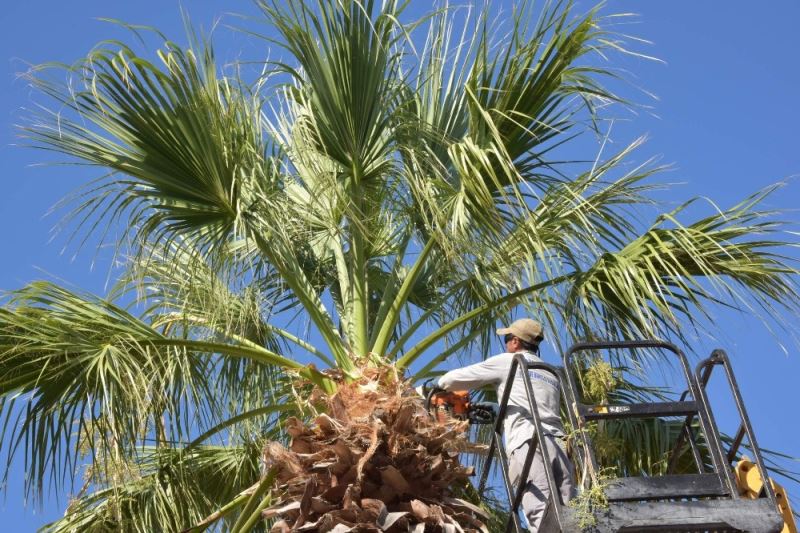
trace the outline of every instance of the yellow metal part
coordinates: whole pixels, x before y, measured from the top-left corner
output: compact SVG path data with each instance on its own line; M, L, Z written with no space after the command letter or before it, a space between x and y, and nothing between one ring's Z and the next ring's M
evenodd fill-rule
M738 488L741 495L746 498L755 499L759 497L763 489L764 485L760 472L756 465L745 456L743 459L738 462L735 468L735 472ZM781 485L770 479L770 481L776 497L778 509L784 521L784 526L780 533L798 533L797 528L787 495L784 489Z

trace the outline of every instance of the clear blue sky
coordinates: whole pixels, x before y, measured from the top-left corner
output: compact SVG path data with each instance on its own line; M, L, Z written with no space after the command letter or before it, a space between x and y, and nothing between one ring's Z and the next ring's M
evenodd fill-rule
M621 65L635 76L636 83L659 98L651 109L614 126L614 137L621 144L642 133L651 138L639 157L660 156L663 162L674 163L674 170L662 179L682 183L664 197L675 205L691 195L707 196L724 207L767 185L800 174L800 99L800 63L796 33L800 2L783 0L756 5L742 0L726 2L643 2L610 0L604 12L639 12L637 23L620 29L654 42L639 49L666 62L659 63L630 58ZM77 258L60 253L65 240L48 241L58 216L43 216L63 195L96 176L96 171L76 168L31 166L48 159L47 154L17 147L13 125L24 115L23 108L31 105L31 91L15 75L31 64L49 61L73 62L100 40L128 35L95 17L117 18L132 23L154 25L180 41L183 35L177 1L86 0L63 2L7 2L0 12L0 162L2 185L0 196L0 290L14 289L42 275L41 270L83 288L103 294L108 269L107 254L99 253L93 269L94 251L86 248ZM800 366L797 344L787 339L787 356L764 326L748 317L719 311L717 342L703 341L701 353L719 344L731 355L761 445L800 456L800 418L794 409ZM50 499L43 510L23 506L21 468L14 467L4 499L0 499L0 520L4 531L30 531L63 513L66 498ZM194 22L206 28L227 11L255 12L249 1L184 0ZM265 57L265 45L219 28L218 55L224 61ZM800 184L796 179L769 201L774 208L796 209L800 199ZM789 212L786 217L800 223L800 212ZM722 410L722 423L730 419L729 411Z

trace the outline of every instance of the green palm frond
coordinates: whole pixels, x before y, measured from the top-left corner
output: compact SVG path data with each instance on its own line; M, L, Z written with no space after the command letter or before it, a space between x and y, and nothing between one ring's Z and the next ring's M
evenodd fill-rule
M257 346L226 344L186 338L167 337L114 304L94 297L73 292L49 283L39 282L10 294L6 307L0 309L0 336L4 424L10 431L3 434L2 443L9 451L9 461L23 451L29 459L30 478L38 491L42 490L46 472L50 472L56 486L65 478L75 475L75 469L81 456L125 457L131 455L142 438L151 434L157 441L180 440L190 434L191 428L218 423L223 398L215 393L214 378L233 371L240 381L247 380L239 368L230 369L230 358L247 358L258 363L293 369L310 377L314 372L301 364ZM266 392L248 389L234 396L242 404L264 402ZM21 424L8 424L17 416L16 403L23 403L25 418ZM268 373L269 379L257 382L272 385L269 394L280 394L276 378ZM209 358L208 354L225 354L228 358ZM242 402L246 394L257 394L248 402Z
M150 62L126 46L115 42L100 45L87 58L68 69L73 78L68 86L47 79L48 67L37 68L29 79L42 91L55 99L75 115L41 116L25 130L34 145L58 151L89 164L111 169L112 175L79 197L79 211L87 214L102 213L112 221L129 219L128 226L141 235L168 235L169 231L192 231L209 246L235 229L247 204L253 201L250 187L241 187L242 180L249 179L267 187L271 175L263 157L266 148L258 120L259 102L243 94L228 81L217 79L212 49L208 46L197 55L167 42L159 52L160 66Z
M778 307L795 313L797 309L797 269L792 258L777 252L778 248L788 246L779 236L784 227L773 218L774 213L757 210L757 204L773 191L774 187L750 197L742 203L688 225L679 224L676 217L689 203L661 217L651 228L620 250L603 254L593 266L580 274L571 288L566 311L576 331L606 331L608 335L623 338L676 337L685 342L685 331L678 327L683 322L700 329L703 318L710 318L708 304L724 303L758 313L759 308L771 316L778 316Z
M397 19L403 8L395 1L384 2L379 9L374 1L361 2L349 0L337 5L319 1L312 7L304 2L294 0L281 4L270 1L259 1L260 7L283 39L276 42L287 49L300 66L280 65L290 74L299 79L308 99L308 120L319 150L335 161L344 174L341 178L352 180L352 186L357 187L374 175L381 176L389 148L386 135L399 86L395 84L399 58L394 51L396 41L402 37Z
M51 472L55 482L72 473L83 448L91 454L129 451L141 435L154 432L164 437L166 430L160 417L166 412L173 413L175 422L182 419L189 400L199 406L205 405L203 367L186 357L185 351L177 346L156 346L150 341L161 340L162 336L120 308L96 298L84 297L48 283L36 283L11 294L7 307L0 310L0 335L2 375L0 386L7 401L3 406L3 415L7 420L15 415L14 403L24 403L25 420L21 425L12 424L3 442L12 457L23 448L29 458L30 478L41 492L45 472ZM179 425L170 429L180 433Z
M112 530L144 532L161 531L182 531L192 524L198 523L260 479L259 464L261 442L251 442L246 445L219 447L206 446L194 449L190 452L164 447L143 449L130 467L129 478L115 487L90 492L71 501L65 517L44 527L43 531L55 533L76 531L101 532ZM232 524L235 518L234 514L222 518L224 523Z

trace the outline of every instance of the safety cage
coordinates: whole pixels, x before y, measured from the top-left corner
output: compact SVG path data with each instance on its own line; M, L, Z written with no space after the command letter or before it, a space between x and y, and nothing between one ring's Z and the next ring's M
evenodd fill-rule
M559 380L562 397L572 428L584 428L593 421L629 418L682 417L684 423L668 459L667 475L624 477L600 480L600 471L592 441L587 431L576 431L575 462L583 474L582 490L601 487L608 505L593 514L591 530L598 533L639 532L740 532L765 533L780 531L792 518L781 489L777 496L772 483L760 482L769 478L728 358L724 351L716 350L692 371L684 354L673 344L655 340L614 342L588 342L575 344L564 354L564 367L529 361L521 354L514 356L507 383L512 383L518 371L543 370L552 373ZM687 388L677 401L599 405L585 403L572 370L577 353L591 351L661 349L676 357ZM508 458L502 437L502 428L511 389L509 385L502 396L479 486L480 494L485 489L493 459L497 456L510 511L505 531L519 533L527 530L518 516L525 484L513 488L508 469ZM740 418L739 430L724 446L705 392L713 370L722 366ZM545 469L550 496L539 530L543 533L564 533L581 531L577 509L561 502L552 470ZM536 451L544 435L531 383L525 378L526 392L535 428L520 478L526 480ZM687 453L687 445L696 468L696 473L674 474L679 457ZM752 458L733 466L746 436ZM551 465L547 447L540 446L544 465Z

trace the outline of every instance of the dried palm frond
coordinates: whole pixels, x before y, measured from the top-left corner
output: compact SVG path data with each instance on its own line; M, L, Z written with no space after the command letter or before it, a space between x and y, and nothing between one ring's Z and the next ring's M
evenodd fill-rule
M486 515L480 508L455 497L456 489L469 483L472 468L460 465L459 451L464 449L466 422L454 421L440 425L429 416L420 397L390 369L366 368L358 380L342 384L335 394L328 395L317 389L315 399L325 405L325 411L307 424L296 418L287 419L286 428L291 438L288 448L276 442L270 443L263 452L264 468L275 473L274 492L278 495L262 513L263 518L274 518L273 532L298 531L320 532L371 531L401 532L416 531L488 532L483 523Z

